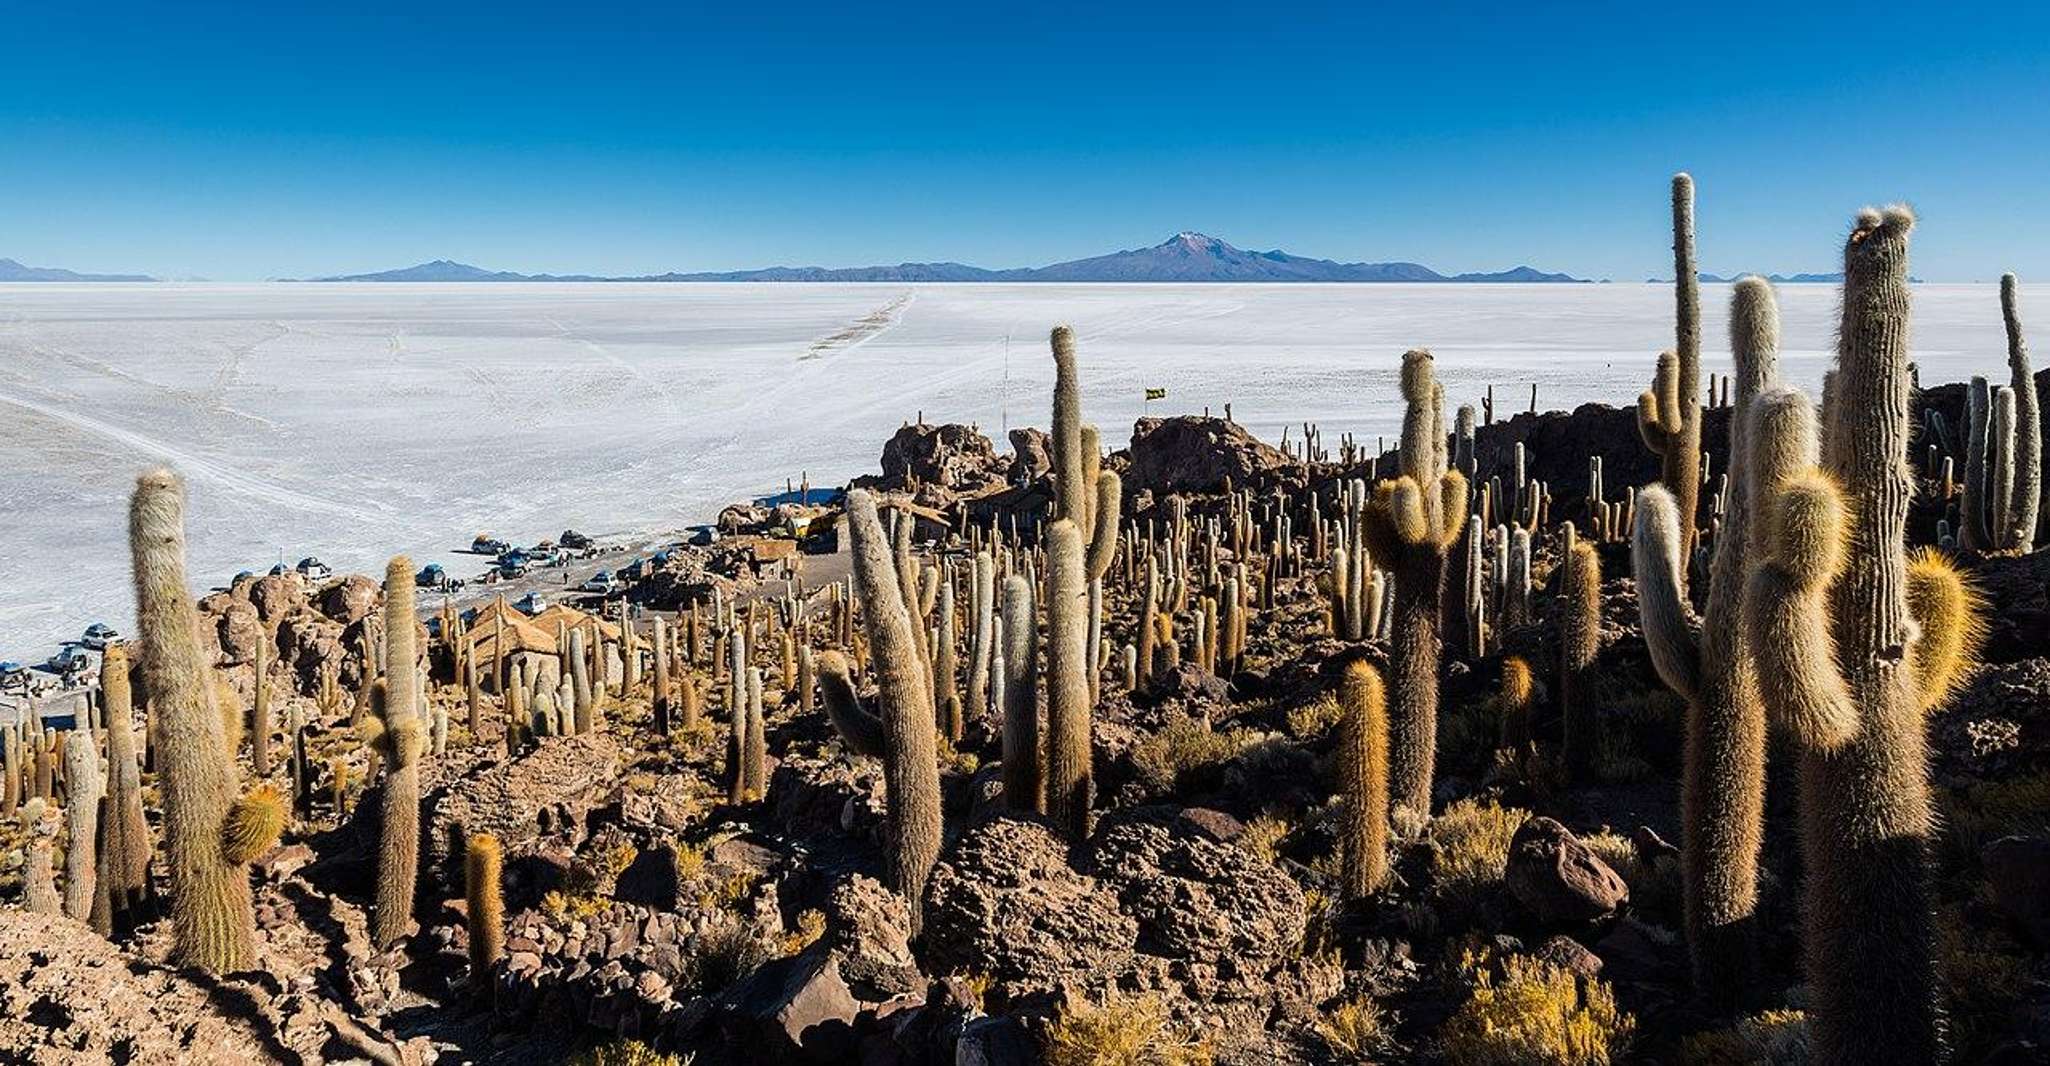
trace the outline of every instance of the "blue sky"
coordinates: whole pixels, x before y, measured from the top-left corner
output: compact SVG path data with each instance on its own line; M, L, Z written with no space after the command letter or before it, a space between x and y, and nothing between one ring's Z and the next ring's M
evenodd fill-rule
M1668 272L1664 182L1678 168L1699 180L1702 266L1712 270L1832 270L1841 232L1860 204L1906 198L1922 212L1915 271L1930 280L1985 280L2008 268L2050 281L2050 15L2042 4L1984 13L1793 4L1318 7L1188 3L1104 10L1095 5L523 5L303 14L194 5L20 5L0 18L0 255L40 265L233 279L375 270L445 256L504 270L622 273L954 259L986 266L1031 265L1153 243L1192 228L1250 247L1347 260L1417 260L1447 271L1533 266L1630 281Z

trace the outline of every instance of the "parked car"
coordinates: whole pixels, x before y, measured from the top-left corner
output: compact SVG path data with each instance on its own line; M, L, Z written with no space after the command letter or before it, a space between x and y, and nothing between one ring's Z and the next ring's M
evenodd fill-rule
M67 680L84 673L91 666L91 658L83 648L75 644L68 644L50 658L44 666L47 670Z
M528 573L529 563L524 555L509 553L501 557L495 565L494 572L501 578L512 578L524 576Z
M446 588L449 584L449 580L442 566L438 564L429 564L418 572L415 577L416 586L423 588L437 589Z
M309 556L299 561L296 568L302 577L310 581L321 581L332 577L333 572L331 568L316 558Z
M515 609L529 616L537 615L548 608L546 602L537 592L530 592L513 605Z
M617 591L618 585L611 572L601 570L588 579L579 586L580 591L608 596Z
M488 533L480 533L474 539L470 550L476 554L500 555L510 550L511 546L508 542L491 537Z
M119 639L119 634L114 628L104 623L95 622L86 628L79 643L85 648L95 651L103 651L112 643Z
M11 661L0 661L0 691L13 687L19 687L26 690L29 682L29 670L20 663Z
M269 576L281 576L291 571L284 563L280 562L272 567L268 572Z
M562 547L572 550L583 550L591 548L593 544L592 538L572 529L566 529L558 539Z

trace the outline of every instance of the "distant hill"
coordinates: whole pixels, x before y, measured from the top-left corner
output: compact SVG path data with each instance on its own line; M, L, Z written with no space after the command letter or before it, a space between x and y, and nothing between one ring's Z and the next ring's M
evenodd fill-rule
M1775 284L1842 283L1844 275L1840 273L1798 273L1790 275L1774 274L1761 275L1768 281ZM1698 274L1699 282L1706 284L1717 284L1732 283L1746 276L1755 276L1747 272L1725 277L1705 272ZM1659 284L1670 284L1672 279L1649 278L1646 283Z
M626 277L535 274L491 271L445 259L393 271L314 279L321 281L379 281L450 282L485 281L788 282L1404 282L1580 283L1583 279L1522 266L1498 272L1445 275L1420 264L1408 262L1348 263L1302 257L1279 251L1247 251L1200 233L1182 232L1157 245L1033 268L989 269L948 262L846 268L780 267L724 272L669 273Z
M0 258L0 282L148 282L157 280L147 275L131 274L100 274L82 273L60 268L26 266L12 259Z

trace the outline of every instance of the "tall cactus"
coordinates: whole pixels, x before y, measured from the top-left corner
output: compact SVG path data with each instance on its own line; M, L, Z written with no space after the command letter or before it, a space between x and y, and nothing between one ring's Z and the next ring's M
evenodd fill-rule
M1389 724L1391 801L1421 815L1429 813L1433 785L1441 637L1440 620L1447 554L1466 525L1468 494L1464 475L1448 467L1442 390L1434 380L1432 356L1425 350L1412 350L1403 356L1402 387L1407 403L1400 454L1401 476L1377 485L1375 498L1362 514L1362 531L1373 560L1387 562L1394 573L1394 619L1390 660L1394 678L1394 705Z
M1821 468L1794 473L1769 490L1761 483L1758 513L1771 555L1759 565L1746 613L1767 711L1786 724L1801 752L1801 823L1807 883L1804 940L1813 1061L1826 1065L1932 1063L1943 1056L1927 851L1933 833L1923 712L1943 695L1939 635L1970 623L1952 612L1968 606L1968 596L1914 596L1917 581L1961 589L1955 573L1941 567L1914 574L1904 546L1906 519L1915 484L1907 459L1910 411L1908 245L1914 217L1905 207L1862 211L1847 242L1837 363L1826 392ZM1806 406L1788 402L1782 413L1797 419ZM1813 628L1811 634L1775 627L1773 623Z
M1383 684L1378 670L1363 656L1355 654L1343 665L1338 697L1343 716L1340 768L1344 804L1343 855L1343 891L1346 899L1359 899L1376 891L1387 876L1388 796L1388 725Z
M66 874L63 909L67 916L80 921L86 921L92 912L97 884L100 810L103 787L98 756L90 729L80 728L66 734L64 750L68 836L65 864Z
M1002 708L1002 768L1006 806L1021 813L1044 813L1043 760L1038 702L1038 637L1035 602L1031 583L1021 574L1012 574L1004 580L1002 605L1004 646L999 654L1004 667Z
M498 838L486 832L470 836L465 843L465 888L467 903L468 950L472 984L486 988L493 966L503 953L504 931L501 879L502 848Z
M937 635L933 667L940 726L950 743L961 742L965 731L964 708L958 684L959 672L954 584L951 573L941 571L937 611Z
M1965 480L1960 502L1960 542L1963 547L1983 551L1995 547L1991 526L1988 483L1990 474L1988 462L1992 422L1992 394L1987 378L1973 375L1968 384L1967 392Z
M1089 697L1086 619L1086 561L1079 528L1069 519L1058 519L1047 527L1047 718L1045 792L1046 813L1074 842L1086 838L1093 799L1093 779L1090 747L1092 710Z
M1759 706L1752 652L1741 625L1750 563L1766 550L1753 515L1757 480L1777 476L1786 455L1800 451L1789 427L1774 419L1750 421L1752 404L1777 381L1778 313L1773 290L1765 280L1747 276L1733 289L1730 320L1736 403L1729 427L1729 471L1725 514L1715 542L1705 614L1697 620L1685 596L1682 513L1672 494L1656 485L1639 496L1632 556L1643 627L1655 666L1666 685L1688 702L1683 782L1683 908L1696 990L1711 1004L1727 1008L1745 991L1755 960L1753 920L1763 823L1765 721Z
M407 935L415 896L420 836L420 759L426 740L419 714L414 568L407 556L391 558L386 570L384 614L387 668L380 752L386 764L380 809L380 834L375 905L372 916L372 937L379 947L389 948Z
M2019 313L2017 277L2010 272L2002 277L2000 290L2003 319L2007 339L2011 389L2015 399L2015 446L2014 481L2001 546L2025 552L2034 549L2042 498L2044 447L2039 397Z
M929 669L920 654L914 625L876 508L874 497L864 489L849 492L846 505L852 544L854 579L862 603L881 705L886 797L889 806L887 867L891 885L910 904L914 935L922 923L923 889L939 852L942 825L937 760L935 712Z
M98 877L113 913L128 914L136 908L147 887L151 847L150 833L142 802L139 760L134 729L129 660L125 649L118 644L109 647L102 659L101 685L109 767L101 868ZM114 915L109 914L103 933L112 927Z
M1601 561L1593 544L1578 540L1568 552L1563 568L1558 624L1561 653L1560 697L1564 718L1564 760L1569 774L1578 784L1593 780L1601 743L1594 667L1599 649L1601 613Z
M185 572L184 490L181 480L168 469L155 469L139 477L129 516L137 617L146 684L156 716L156 754L162 798L166 850L170 865L176 957L184 964L217 974L245 969L254 963L254 921L246 863L231 861L225 831L236 796L236 772L224 742L222 718L199 635L199 624Z
M1660 355L1653 389L1640 395L1637 409L1639 430L1646 446L1661 457L1661 481L1676 504L1682 538L1680 559L1693 558L1701 475L1701 417L1699 287L1694 245L1694 190L1691 176L1681 172L1672 179L1671 197L1676 307L1676 349Z

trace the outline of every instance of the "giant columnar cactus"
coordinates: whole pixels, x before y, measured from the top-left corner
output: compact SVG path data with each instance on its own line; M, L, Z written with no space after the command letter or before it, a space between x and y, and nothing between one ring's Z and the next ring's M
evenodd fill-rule
M65 915L80 921L86 921L92 912L96 888L102 783L98 756L90 729L81 728L67 733L64 748L68 836L65 864L66 874L63 908Z
M1594 666L1599 649L1601 612L1601 572L1599 555L1592 543L1577 540L1564 561L1558 619L1561 654L1560 697L1564 718L1564 759L1569 774L1575 782L1585 783L1593 780L1601 743Z
M504 931L501 880L502 848L498 838L486 832L469 836L465 843L465 885L467 904L468 949L473 987L487 988L493 966L503 953Z
M767 790L766 765L766 741L762 699L763 679L761 668L750 668L748 679L748 707L742 776L744 797L751 801L765 797Z
M252 770L258 778L268 777L271 771L270 746L271 721L268 678L269 662L268 652L272 637L268 628L259 623L259 638L256 644L253 667L254 675L251 722L251 752Z
M1087 573L1080 529L1069 519L1057 519L1046 528L1048 564L1047 603L1047 719L1045 792L1046 814L1075 842L1086 838L1093 799L1093 780L1090 748L1092 708L1089 698L1086 619Z
M1967 395L1966 473L1960 505L1960 545L1966 548L1983 551L1994 547L1989 519L1988 465L1987 461L1990 441L1992 400L1989 384L1984 377L1974 376L1969 381Z
M246 863L234 861L228 850L226 829L236 798L236 773L223 739L223 728L185 572L184 492L181 480L167 468L142 474L131 504L130 525L138 628L148 694L156 715L157 752L167 854L170 862L176 957L183 963L215 974L241 970L254 963L254 922Z
M1674 499L1680 522L1682 561L1693 558L1701 474L1701 429L1700 340L1698 277L1694 247L1694 191L1691 177L1683 172L1672 179L1672 221L1675 270L1676 322L1676 350L1660 354L1653 389L1639 396L1638 423L1645 445L1661 457L1661 482Z
M1056 373L1052 420L1051 448L1057 498L1055 516L1069 520L1086 529L1093 500L1085 479L1086 461L1082 444L1081 400L1073 334L1069 326L1058 326L1050 333Z
M380 835L375 905L372 916L372 937L379 946L389 948L407 935L415 896L420 835L420 758L426 742L420 719L413 564L403 554L389 561L386 572L384 613L387 668L380 751L386 766L380 809Z
M891 886L910 903L914 935L922 923L923 889L939 851L942 826L936 744L936 727L929 669L920 657L913 623L877 512L874 497L862 489L848 493L847 516L852 540L854 580L861 599L882 709L886 797L889 806L887 864Z
M1355 655L1344 664L1339 687L1339 700L1343 715L1340 767L1344 805L1343 860L1343 891L1346 899L1358 899L1378 890L1387 875L1388 797L1388 728L1383 683L1378 670L1365 657Z
M991 671L994 657L996 584L994 559L986 549L975 554L970 575L971 644L967 701L964 718L969 721L981 722L988 713Z
M658 734L667 735L671 727L672 705L670 665L671 648L663 619L657 617L653 623L652 641L653 653L653 684L652 707L653 727Z
M1907 460L1910 411L1908 237L1915 220L1906 207L1862 212L1847 242L1837 364L1827 386L1822 465L1754 488L1767 555L1755 574L1745 613L1766 709L1784 724L1801 753L1801 824L1807 877L1804 943L1813 1061L1825 1065L1937 1063L1943 1057L1927 854L1932 828L1923 714L1956 675L1942 659L1952 645L1940 636L1970 622L1950 612L1970 609L1956 573L1939 564L1911 569L1903 540L1914 482ZM1806 405L1776 396L1756 416L1800 419Z
M2001 546L2024 551L2036 548L2036 524L2042 503L2042 481L2044 477L2044 433L2039 399L2036 395L2036 373L2029 368L2029 342L2021 333L2021 314L2014 275L2001 275L2001 322L2007 326L2007 385L2015 395L2015 484L2007 505L2007 527L2001 536Z
M583 629L579 628L568 633L568 658L573 695L574 733L581 734L591 732L594 722L594 693L589 651Z
M940 580L937 610L937 645L934 652L934 679L940 725L949 741L958 743L964 736L964 719L963 706L958 686L959 667L956 649L957 634L956 629L954 584L951 574L943 571Z
M1750 421L1753 402L1777 381L1778 315L1773 290L1765 280L1750 276L1737 283L1732 295L1730 330L1735 375L1735 407L1730 421L1725 512L1715 544L1705 614L1697 620L1685 595L1682 510L1667 489L1653 486L1639 496L1632 557L1643 627L1655 667L1667 685L1689 703L1683 781L1683 906L1696 990L1717 1006L1728 1006L1745 990L1754 960L1752 924L1763 823L1765 722L1759 707L1752 656L1741 625L1750 563L1766 551L1753 514L1757 478L1777 476L1784 457L1801 446L1777 420Z
M128 656L122 645L109 646L102 660L101 687L108 756L108 788L100 874L101 888L114 912L131 912L138 904L147 887L151 840L141 795L140 766L135 736Z
M1994 548L2008 547L2009 528L2015 492L2016 440L2017 405L2014 391L2003 386L1992 389L1992 414L1989 447L1990 467L1987 482L1987 512Z
M2002 276L2001 300L2012 386L2017 396L2017 460L2015 494L2010 526L2010 546L2028 552L2037 541L2037 526L2050 500L2044 491L2045 442L2041 416L2041 403L2019 314L2017 277L2011 273Z
M1441 603L1447 554L1466 525L1468 494L1464 475L1448 468L1442 392L1433 379L1431 353L1415 349L1403 356L1402 385L1407 404L1400 455L1401 476L1377 486L1374 500L1362 513L1362 531L1373 559L1387 562L1394 573L1394 622L1390 660L1394 676L1394 706L1389 725L1391 800L1419 814L1429 814L1432 793L1436 732Z
M1038 707L1038 632L1032 584L1021 574L1013 574L1005 579L1002 604L1004 645L1000 654L1004 665L1001 744L1005 802L1010 809L1021 813L1045 813L1044 762Z

